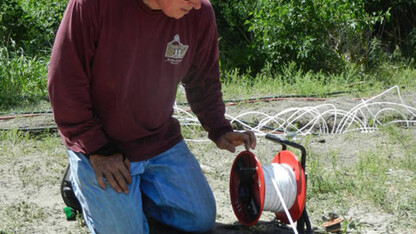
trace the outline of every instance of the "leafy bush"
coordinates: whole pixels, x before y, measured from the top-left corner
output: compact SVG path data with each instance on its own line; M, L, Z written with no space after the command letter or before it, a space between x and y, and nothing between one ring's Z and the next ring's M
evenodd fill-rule
M58 27L66 5L66 0L0 0L0 46L5 46L12 50L13 48L9 46L12 40L17 44L16 48L23 48L26 54L33 55L47 54L50 50Z
M416 0L374 0L366 2L366 8L369 13L376 12L389 12L390 16L390 20L377 23L373 32L373 36L380 40L383 49L391 54L393 52L399 47L404 57L411 58L411 57L416 58Z
M309 71L339 72L346 62L366 63L372 36L372 28L376 22L383 22L389 11L375 10L370 14L366 12L365 4L366 0L289 0L277 1L273 0L241 1L219 0L213 2L217 15L217 20L220 37L221 61L224 69L235 68L245 71L259 72L266 63L271 63L274 69L280 69L283 65L295 62L297 66Z
M219 37L220 56L221 68L224 70L233 69L237 69L245 71L250 68L256 71L254 72L259 72L263 65L265 59L260 59L256 47L252 47L249 45L253 42L254 34L249 31L249 26L247 23L252 17L251 12L256 4L256 1L248 0L242 0L238 1L230 0L216 0L212 2L216 15Z
M0 0L0 38L3 44L8 44L11 38L16 41L21 41L30 40L30 35L26 32L30 30L31 20L27 17L25 12L22 7L17 1L11 0Z
M293 61L306 70L321 70L333 72L341 68L344 62L359 62L366 56L369 40L368 36L376 22L384 19L379 13L371 16L366 13L363 0L299 0L285 1L263 0L253 12L253 19L250 23L250 28L256 36L253 45L261 48L267 60L276 65L281 65Z
M47 96L46 79L48 60L49 55L55 36L56 31L58 27L66 5L66 0L0 0L0 108L9 107L28 100L38 100Z

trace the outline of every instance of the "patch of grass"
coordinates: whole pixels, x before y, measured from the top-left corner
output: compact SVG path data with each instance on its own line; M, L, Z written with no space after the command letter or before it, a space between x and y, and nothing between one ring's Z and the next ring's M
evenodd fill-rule
M46 112L51 111L51 106L49 101L45 96L45 99L41 98L36 100L32 100L32 101L27 99L22 101L17 104L19 105L10 105L2 109L0 109L0 115L12 115L18 113L25 113L42 112Z
M415 136L411 135L411 134L406 132L405 129L399 127L394 125L387 125L381 129L383 133L388 135L391 141L397 142L403 152L392 152L398 154L402 154L401 160L399 162L401 168L413 171L416 171L416 162L415 158L416 152Z
M340 153L332 152L330 154L330 163L331 167L326 167L322 160L321 155L314 153L309 153L307 164L308 181L310 185L308 186L310 196L315 196L319 194L338 194L343 191L349 192L354 189L356 185L354 184L352 174L351 176L351 171L342 165L340 165L338 159Z
M42 219L46 218L47 214L44 209L38 206L36 203L22 201L20 202L9 205L8 204L4 209L0 209L0 233L20 233L24 230L27 223L37 223L42 222Z
M24 51L10 51L4 47L0 49L0 110L7 109L20 103L34 103L47 97L46 85L47 81L46 77L48 64L47 58L27 57L24 53Z
M377 94L389 87L396 85L410 89L416 88L416 70L413 65L404 63L397 65L389 63L384 64L385 69L381 69L372 71L366 71L363 67L351 64L347 64L342 72L335 74L328 74L321 72L306 72L296 68L296 64L290 63L281 69L281 73L275 73L267 66L259 73L255 75L250 75L250 73L242 73L238 70L222 71L223 91L225 99L242 99L269 96L278 96L297 95L323 97L333 95L337 92L352 93L349 95L365 97Z
M192 124L188 125L182 125L181 128L181 132L184 138L187 139L201 139L201 138L205 139L207 138L207 134L203 129L201 125L197 124Z
M367 200L372 201L381 206L382 206L386 203L387 193L385 184L387 180L387 173L389 169L388 162L385 161L384 155L382 155L380 151L372 152L373 151L359 155L359 162L356 164L354 181L356 185L357 190L354 192Z
M11 129L8 131L0 131L0 140L2 141L6 141L12 145L12 146L24 140L27 140L29 137L29 135L17 129Z
M30 147L21 147L22 143L23 144L27 145L31 143L28 141L29 137L29 135L20 131L16 129L12 129L8 131L0 131L0 149L2 153L6 157L0 157L0 164L6 163L11 161L15 159L17 157L21 155L24 155Z
M62 224L56 224L56 218L50 216L62 217L59 222L67 222L61 208L65 206L63 202L56 204L60 200L59 189L64 170L68 163L66 152L61 140L57 134L41 133L36 135L22 132L15 129L13 130L0 132L0 150L2 150L2 156L0 156L0 172L4 174L9 180L5 189L5 197L0 195L0 233L37 233L41 230L45 230L62 233L62 229L56 229ZM65 233L88 233L87 228L82 223L82 217L78 217L78 223L70 224ZM42 193L50 195L52 200L39 203L36 199L42 200ZM3 179L0 184L6 182Z
M5 157L0 157L0 164L14 164L14 167L7 173L15 174L20 180L24 188L25 187L30 186L38 190L44 186L48 186L51 184L59 184L61 179L60 177L63 173L63 171L68 162L67 161L65 150L60 138L56 135L46 133L38 135L33 135L19 131L16 129L11 129L13 130L0 132L0 149ZM33 162L30 164L24 163L24 161L29 161ZM38 173L41 171L48 171L48 173Z
M387 126L382 129L382 133L391 137L386 140L378 143L376 148L365 151L361 151L358 156L358 162L348 166L340 164L341 152L331 151L325 155L314 152L309 152L307 162L308 182L308 201L311 201L307 208L320 213L333 209L341 215L345 214L351 207L352 204L365 204L379 209L394 216L394 228L403 228L414 229L416 225L412 218L416 212L416 196L413 192L416 188L416 171L414 167L414 157L415 153L414 142L411 134L404 129L396 126ZM318 206L324 206L328 209L324 209ZM401 150L395 151L396 147ZM410 160L413 155L413 161Z

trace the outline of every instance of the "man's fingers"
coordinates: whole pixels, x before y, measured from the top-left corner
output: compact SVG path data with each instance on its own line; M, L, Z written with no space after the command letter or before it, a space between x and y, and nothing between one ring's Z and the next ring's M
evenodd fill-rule
M125 157L124 161L123 161L125 166L127 167L129 174L130 176L130 168L131 170L130 165L130 161L126 158Z
M128 188L127 183L131 183L131 179L130 172L127 168L124 163L120 164L112 170L107 170L105 174L106 179L113 189L119 193L121 192L128 193Z
M109 172L104 174L97 175L97 181L101 188L106 189L106 185L104 181L104 175L105 177L112 188L119 193L123 192L127 194L129 190L128 189L127 183L130 184L131 182L131 178L130 173L125 170L126 171L120 172L122 171L113 173Z
M130 165L125 165L125 167L120 168L119 172L120 172L122 177L125 182L127 182L127 184L130 184L132 179L131 180L130 169Z
M100 172L95 172L97 180L97 181L99 185L102 189L106 189L106 185L104 181L103 174Z
M231 152L234 153L235 151L235 146L232 144L227 142L226 145L226 149Z
M246 150L254 149L256 146L256 139L255 134L251 131L247 131L243 133L241 132L233 132L227 133L220 137L218 141L216 142L218 147L222 149L225 149L229 151L234 153L235 151L235 147L243 144Z
M108 173L104 174L104 175L110 185L116 192L121 193L122 191L119 185L119 183L118 183L113 175L114 174Z
M120 173L115 173L117 174L113 174L116 181L119 187L126 195L128 192L128 187L126 182L126 178ZM118 191L119 193L119 190L115 190Z
M250 148L254 149L256 145L256 138L253 132L249 131L247 131L243 133L245 134L241 134L240 137L239 143L238 141L234 144L238 144L238 145L242 143L244 144L246 150L250 150Z
M245 132L245 133L241 135L242 139L243 142L246 150L248 151L250 148L250 138L248 132Z
M224 149L229 151L233 153L235 152L235 148L233 144L226 139L224 138L220 138L218 142L217 140L217 145L220 149Z
M248 132L244 132L248 135L249 139L249 144L250 144L249 146L253 149L255 149L256 145L256 139L255 134L251 131L246 131ZM246 148L248 151L247 147Z
M244 146L246 150L250 150L250 148L253 148L254 150L255 145L255 143L254 141L254 148L253 146L253 138L255 140L255 137L253 132L247 131L248 132L240 133L236 133L231 141L231 142L234 146L238 146L242 144L244 144Z
M94 169L97 178L97 182L101 188L106 189L106 184L104 180L104 177L112 188L119 193L123 192L127 194L128 192L128 184L132 181L130 173L130 163L128 159L122 159L123 157L120 153L112 156L104 156L96 155L90 156L90 160L91 164Z

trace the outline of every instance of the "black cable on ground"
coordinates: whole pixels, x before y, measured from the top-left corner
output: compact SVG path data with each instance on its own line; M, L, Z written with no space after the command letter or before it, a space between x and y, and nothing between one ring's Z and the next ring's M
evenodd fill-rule
M272 99L276 99L295 98L318 98L328 96L332 96L341 94L352 93L352 91L336 91L338 92L325 93L322 95L285 95L269 96L265 96L256 98L240 99L228 100L224 100L224 103L235 102L239 102L254 101L259 100L259 101L263 100Z
M16 115L33 114L49 114L53 113L52 110L45 110L43 111L30 111L14 112L0 112L0 116L9 115Z
M10 128L0 128L0 132L3 131L11 131L15 130L20 131L32 133L40 133L44 132L53 133L57 132L58 130L56 125L49 125L51 126L37 127L28 127Z
M352 93L352 91L337 91L335 92L325 93L321 95L287 95L267 96L253 98L241 99L232 99L224 100L224 103L234 103L249 102L266 100L277 99L296 98L319 98L327 96L333 96L337 95L342 94ZM188 103L186 102L180 102L175 104L179 105L188 105Z

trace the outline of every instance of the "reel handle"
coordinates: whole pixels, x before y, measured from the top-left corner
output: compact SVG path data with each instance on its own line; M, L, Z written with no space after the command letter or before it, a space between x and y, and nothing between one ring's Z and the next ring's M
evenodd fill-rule
M285 150L287 149L287 145L291 146L300 150L301 152L301 165L304 170L305 170L306 156L306 149L301 145L294 142L283 139L272 134L266 134L265 138L278 143L279 143L282 145L282 149Z
M306 149L301 145L291 141L286 140L271 134L268 134L265 136L267 140L268 139L281 144L283 150L286 150L288 145L298 149L301 151L301 165L303 169L305 172L305 184L307 180L306 169L305 171L306 155ZM309 234L313 233L312 230L311 224L306 210L306 206L305 206L301 216L297 222L297 229L299 233L305 233ZM305 229L305 224L306 226L306 232Z

